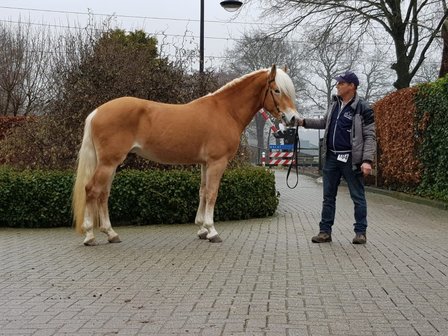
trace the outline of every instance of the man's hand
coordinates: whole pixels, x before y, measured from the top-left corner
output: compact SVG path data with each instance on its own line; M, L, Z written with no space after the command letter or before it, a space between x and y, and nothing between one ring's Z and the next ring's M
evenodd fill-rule
M296 125L301 126L303 126L303 120L304 119L300 118L296 120Z
M372 167L370 163L366 162L364 162L361 166L361 170L364 176L366 176L370 175L372 171Z

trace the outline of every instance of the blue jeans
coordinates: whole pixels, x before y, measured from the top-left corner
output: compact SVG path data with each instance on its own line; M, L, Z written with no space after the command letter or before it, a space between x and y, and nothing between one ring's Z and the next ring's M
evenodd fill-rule
M337 155L328 150L323 170L323 205L320 226L320 232L331 233L334 222L336 206L336 198L339 184L342 176L346 180L349 190L351 198L354 204L354 219L355 217L354 229L355 233L366 233L367 225L367 204L365 196L364 182L364 178L359 167L353 171L352 164L351 155L346 163L337 160Z

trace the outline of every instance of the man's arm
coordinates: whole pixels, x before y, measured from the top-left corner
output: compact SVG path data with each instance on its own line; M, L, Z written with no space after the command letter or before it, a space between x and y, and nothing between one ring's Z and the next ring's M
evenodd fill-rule
M372 164L376 151L377 144L376 141L376 128L374 118L374 113L372 108L369 107L362 112L363 120L362 133L364 141L363 156L363 162L361 166L361 170L365 176L370 175L372 170Z
M363 162L373 162L376 151L377 144L376 143L376 128L374 118L374 114L373 110L369 106L369 108L362 112L363 119L362 132L363 137L364 141L363 156Z
M308 129L325 129L326 123L326 116L327 118L326 114L324 118L317 119L307 118L303 118L298 120L298 125Z

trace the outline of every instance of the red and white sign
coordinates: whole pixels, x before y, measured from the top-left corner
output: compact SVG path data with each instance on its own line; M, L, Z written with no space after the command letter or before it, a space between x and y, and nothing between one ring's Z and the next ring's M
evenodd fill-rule
M269 165L289 165L294 162L293 158L292 160L294 152L271 152L269 156L270 160L269 161Z

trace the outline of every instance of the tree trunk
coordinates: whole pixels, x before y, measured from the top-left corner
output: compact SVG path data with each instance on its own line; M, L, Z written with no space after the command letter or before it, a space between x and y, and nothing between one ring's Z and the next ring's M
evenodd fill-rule
M442 27L442 34L443 46L442 57L439 75L439 78L444 77L448 72L448 19L446 19Z
M394 38L395 50L397 62L392 64L391 68L396 72L397 78L393 85L397 90L409 87L411 82L410 69L410 61L407 52L405 41L405 26L403 25L392 26L392 30L394 31Z

